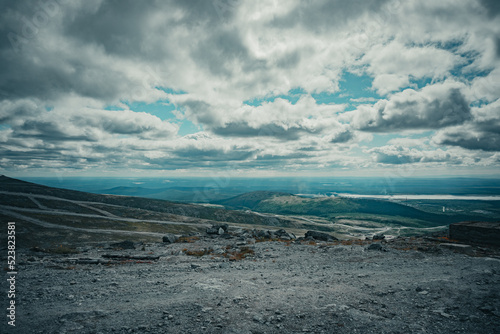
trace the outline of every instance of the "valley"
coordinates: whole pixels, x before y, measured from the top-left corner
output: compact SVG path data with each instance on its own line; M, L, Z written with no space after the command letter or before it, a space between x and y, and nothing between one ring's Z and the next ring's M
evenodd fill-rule
M73 237L63 239L64 244L94 241L98 242L105 239L122 240L132 236L138 240L149 241L159 240L164 233L188 234L202 231L212 224L220 222L228 223L232 228L273 229L285 228L298 235L303 235L308 229L326 232L340 239L363 239L383 232L387 237L408 236L444 231L450 223L468 220L496 221L500 219L500 210L494 201L413 200L405 201L392 201L363 198L331 197L304 197L285 192L255 191L220 200L212 200L208 203L185 203L130 196L96 194L66 189L54 188L1 176L0 181L0 213L5 220L17 220L26 225L26 243L32 246L46 246L59 242L63 232L70 232ZM442 213L442 206L448 209Z

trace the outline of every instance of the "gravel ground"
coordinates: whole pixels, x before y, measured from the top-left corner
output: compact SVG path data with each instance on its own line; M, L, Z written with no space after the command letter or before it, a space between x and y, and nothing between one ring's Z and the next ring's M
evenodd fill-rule
M331 333L500 333L500 261L498 251L475 247L464 248L444 245L421 238L399 238L388 242L351 244L311 242L260 242L204 237L191 243L156 243L136 245L136 249L126 250L109 249L108 245L83 247L79 254L58 255L18 249L18 273L16 283L16 327L8 326L5 314L1 326L3 333ZM103 255L137 256L133 259L104 258ZM6 280L2 280L2 292L7 290Z

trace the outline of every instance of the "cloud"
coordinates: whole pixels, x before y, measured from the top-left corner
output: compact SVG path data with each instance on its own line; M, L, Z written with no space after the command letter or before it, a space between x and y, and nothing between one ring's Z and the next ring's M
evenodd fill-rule
M480 108L473 108L473 117L470 121L463 125L449 128L438 132L433 139L438 145L443 145L456 146L471 150L496 151L500 151L500 99L492 103Z
M0 101L0 123L15 123L20 121L26 117L32 117L41 112L39 103L29 99L22 99L18 100L13 101L7 100Z
M479 131L473 127L459 127L461 128L450 129L442 132L435 137L436 142L441 145L446 145L457 146L472 150L496 151L500 151L500 133L486 133Z
M445 163L451 165L463 163L463 156L448 152L441 149L434 150L426 149L410 148L398 145L388 145L368 150L367 152L372 154L372 157L376 163L392 165L409 164L413 164L417 163L421 164L440 163Z
M283 98L277 98L270 102L265 102L258 106L253 106L245 104L234 109L218 108L199 101L192 101L180 102L186 109L184 116L198 123L204 124L207 129L217 135L232 137L273 137L285 140L296 140L303 136L310 135L317 135L340 128L341 124L334 118L336 112L343 110L343 106L332 106L326 105L318 106L312 96L303 96L295 104Z
M320 33L324 31L328 31L336 27L341 27L361 17L368 12L372 15L385 9L384 5L390 1L384 0L378 0L367 3L360 0L351 1L347 3L340 1L332 1L322 0L309 3L307 5L296 5L293 9L288 11L285 15L274 18L271 24L275 26L288 29L295 26L300 26L305 28L314 33ZM300 4L300 2L295 3Z
M357 110L349 114L352 119L352 125L360 130L374 132L393 132L402 130L425 129L437 129L453 125L461 124L470 119L471 117L469 104L461 91L462 85L454 82L444 82L444 83L427 86L420 90L408 89L393 95L387 100L381 100L373 105L360 105Z
M367 72L375 78L372 86L379 94L384 95L409 85L411 78L420 79L424 78L441 79L445 77L454 67L463 62L460 56L454 55L451 51L436 48L432 46L415 47L408 47L397 41L393 41L388 44L379 45L375 46L366 53L362 59L362 64L368 65Z
M40 109L38 114L32 114L28 117L21 114L16 115L16 119L11 122L11 127L16 137L29 137L42 139L46 141L63 140L85 140L94 142L103 139L107 136L114 135L134 135L140 138L166 138L171 137L177 132L178 127L165 121L161 121L158 117L145 113L137 113L130 110L102 110L86 108L72 110L55 108L49 111Z
M493 102L499 98L498 92L500 91L500 68L496 68L484 76L478 76L472 80L468 94L471 100L484 100L489 102Z
M156 1L139 4L135 1L75 1L49 0L35 3L22 0L2 1L0 24L0 168L144 169L217 169L229 163L235 168L283 170L357 168L406 163L419 164L498 164L498 114L500 54L500 19L497 2L486 0L404 1L394 0L360 1L289 1L282 3L265 1L189 0ZM345 80L350 72L367 78L368 87L352 85ZM143 105L145 110L157 108L155 115L137 112L134 105ZM325 105L316 101L317 95L332 97ZM192 126L204 131L182 136ZM417 130L424 137L417 139L408 137ZM169 104L168 113L160 108Z

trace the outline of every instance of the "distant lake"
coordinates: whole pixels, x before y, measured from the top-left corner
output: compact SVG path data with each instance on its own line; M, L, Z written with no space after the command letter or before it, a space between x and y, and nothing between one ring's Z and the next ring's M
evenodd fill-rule
M372 195L352 194L342 193L337 195L338 197L355 198L372 198L377 199L400 200L470 200L493 201L500 201L500 196L467 196L445 195Z

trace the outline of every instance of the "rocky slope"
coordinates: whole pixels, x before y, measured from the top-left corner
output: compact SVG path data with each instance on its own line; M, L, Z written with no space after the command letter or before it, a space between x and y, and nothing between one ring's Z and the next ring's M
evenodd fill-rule
M16 328L7 327L5 316L1 326L9 333L465 333L496 333L500 325L500 252L496 249L455 245L442 238L399 238L387 241L342 241L324 242L310 239L259 242L249 233L220 234L214 230L213 234L185 237L173 243L168 242L143 244L125 243L118 245L82 246L77 254L45 253L38 249L18 250L17 303ZM7 287L2 279L2 292Z

